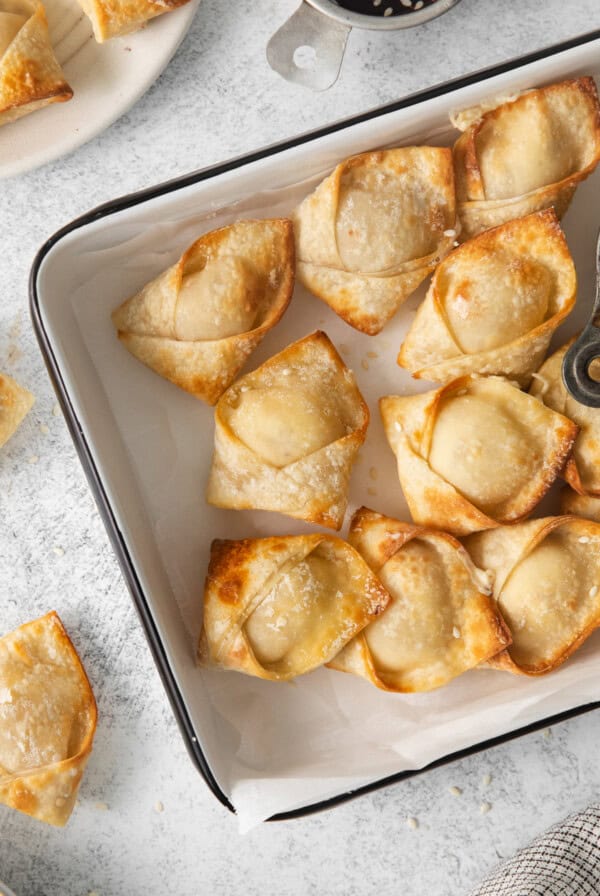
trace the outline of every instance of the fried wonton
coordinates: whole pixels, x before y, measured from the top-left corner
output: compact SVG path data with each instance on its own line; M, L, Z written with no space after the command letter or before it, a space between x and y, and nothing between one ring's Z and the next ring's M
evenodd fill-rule
M560 498L560 510L562 514L577 516L600 523L600 496L584 495L579 494L567 486L561 489Z
M502 375L526 385L544 357L553 333L574 306L577 283L575 269L567 244L554 212L550 209L505 224L474 237L449 255L436 270L427 295L419 309L399 354L398 363L417 377L443 383L465 374Z
M461 535L517 521L527 516L539 502L563 468L577 434L577 426L565 417L552 411L502 378L466 376L458 379L435 391L403 397L391 396L380 399L380 409L387 437L397 459L400 483L415 522Z
M512 636L512 645L488 663L494 667L517 673L537 675L552 671L568 658L600 624L600 524L570 516L539 519L474 535L466 539L466 547L477 565L495 573L494 596Z
M35 402L34 396L10 377L0 373L0 448L4 445L17 429Z
M198 655L200 664L232 669L265 679L287 680L310 671L332 659L350 639L383 611L389 600L389 594L354 549L336 536L314 534L233 541L214 541L211 547L211 558L205 587L203 627L200 635Z
M553 207L559 219L566 211L578 184L591 174L600 159L600 107L595 83L591 77L584 77L525 92L492 108L481 109L481 115L471 109L454 119L455 125L464 132L454 146L456 188L462 239L467 239L484 230L542 209Z
M548 358L535 376L530 389L530 394L542 401L544 405L566 416L578 425L579 431L572 453L565 467L564 477L574 491L581 495L591 495L600 496L600 409L586 406L578 402L568 393L562 378L562 364L565 355L574 338Z
M299 280L313 293L324 301L351 326L368 334L377 334L404 302L449 251L456 238L456 219L451 150L445 148L423 147L405 147L365 153L343 162L301 204L294 215Z
M61 826L67 822L74 806L80 781L91 751L96 724L96 704L85 672L74 648L57 614L52 612L37 620L26 624L0 639L0 802L50 824Z
M329 663L329 667L361 676L382 689L400 692L426 691L439 687L498 653L510 643L510 636L490 597L491 583L485 573L475 568L466 551L452 536L389 518L362 507L352 518L349 540L390 593L390 601L386 609L360 633Z
M294 248L292 224L286 219L240 221L202 236L187 249L178 261L123 304L113 313L112 318L120 339L131 353L162 376L204 401L213 405L234 379L250 354L281 317L289 304L294 286Z
M80 5L92 24L95 39L100 43L112 38L128 34L141 28L148 20L178 8L188 2L188 0L79 0Z
M50 40L45 12L42 3L35 0L0 0L0 126L8 123L52 103L70 100L73 94L56 59Z
M210 504L226 508L271 510L336 529L341 528L346 508L350 474L355 457L364 440L369 420L369 412L350 370L346 367L327 336L319 331L294 343L236 382L220 399L215 410L215 446L206 497Z

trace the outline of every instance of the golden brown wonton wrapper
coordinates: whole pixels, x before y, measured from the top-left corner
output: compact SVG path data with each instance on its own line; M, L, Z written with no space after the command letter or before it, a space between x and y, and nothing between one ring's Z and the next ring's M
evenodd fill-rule
M332 659L346 643L385 608L389 599L388 593L354 549L340 539L330 535L310 535L213 542L204 598L204 616L198 651L199 664L232 669L265 679L286 680L310 671Z
M572 489L581 495L593 495L600 496L600 409L585 406L576 401L565 388L562 377L562 363L567 350L575 339L571 339L547 359L535 376L529 392L548 407L566 416L578 425L579 432L563 474Z
M567 486L561 489L560 498L560 510L563 515L574 515L600 523L600 497L588 495L580 495Z
M50 824L61 826L67 822L74 806L80 781L91 750L96 724L96 705L87 677L75 650L56 613L52 612L37 620L26 624L0 639L0 802Z
M536 675L552 671L568 658L600 624L600 525L570 516L539 519L474 535L467 539L466 546L475 563L495 574L494 595L501 613L512 634L512 645L488 663L494 667L517 673Z
M522 519L533 510L563 468L577 433L577 426L566 418L550 410L502 378L469 376L458 379L435 391L403 397L391 396L380 399L380 408L388 440L397 458L400 483L415 522L462 535Z
M350 473L356 455L364 440L369 420L369 412L350 370L346 367L327 336L320 331L294 343L236 382L220 399L215 410L215 448L207 491L207 502L220 507L271 510L336 529L341 528L346 508Z
M559 219L564 214L579 182L589 176L600 159L600 109L596 87L591 77L584 77L526 92L493 108L482 109L479 116L469 110L454 119L455 125L464 132L454 146L456 187L462 239L466 239L489 228L542 209L553 207Z
M286 219L240 221L202 236L187 249L176 264L166 270L116 310L111 317L121 340L131 353L162 376L199 398L213 405L234 379L250 354L281 317L289 304L294 287L294 249L292 223Z
M490 597L491 583L482 571L475 568L466 551L452 536L389 518L361 507L352 518L349 540L390 593L391 600L384 612L359 633L328 665L332 668L362 676L381 689L402 692L427 691L441 686L499 652L510 643L510 636Z
M79 0L82 9L91 21L95 39L100 43L112 38L130 33L139 29L149 20L186 4L189 0Z
M0 126L10 122L52 103L68 101L74 95L56 59L50 41L46 17L43 5L35 0L0 0Z
M299 280L353 327L369 334L377 334L403 303L448 252L456 239L456 219L451 150L445 148L423 147L405 147L365 153L343 162L302 203L294 214Z
M425 300L420 307L399 354L398 363L418 378L445 382L467 373L503 375L527 385L543 358L553 333L574 305L577 285L575 269L568 247L553 210L549 209L505 224L481 234L452 252L437 268Z
M0 373L0 448L4 445L17 429L35 402L34 396L10 377Z

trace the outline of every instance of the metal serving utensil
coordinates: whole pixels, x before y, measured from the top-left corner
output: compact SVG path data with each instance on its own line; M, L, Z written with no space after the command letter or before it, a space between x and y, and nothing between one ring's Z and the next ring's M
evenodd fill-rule
M575 342L570 347L564 357L562 368L563 381L568 391L574 399L580 403L590 407L600 407L600 379L593 379L590 373L590 366L594 360L600 361L600 231L599 231L596 249L596 292L590 320Z
M302 0L300 6L270 39L266 51L267 59L271 68L287 80L317 91L326 90L336 81L339 74L348 36L352 27L370 30L385 31L410 28L427 22L441 15L457 4L460 0L437 0L429 6L417 7L399 15L377 16L348 10L333 0Z

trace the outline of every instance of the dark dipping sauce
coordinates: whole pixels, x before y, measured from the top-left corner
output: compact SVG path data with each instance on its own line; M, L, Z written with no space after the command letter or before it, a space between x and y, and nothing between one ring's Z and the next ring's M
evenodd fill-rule
M383 17L388 16L395 16L407 14L429 7L435 4L437 0L395 0L337 0L338 5L348 10L366 15Z

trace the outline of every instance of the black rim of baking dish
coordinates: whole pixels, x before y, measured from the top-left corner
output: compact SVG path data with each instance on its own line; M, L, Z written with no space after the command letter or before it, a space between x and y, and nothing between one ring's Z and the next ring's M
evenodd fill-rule
M42 321L37 288L38 275L42 262L53 246L71 232L107 216L152 199L231 171L248 164L355 125L426 101L600 39L600 28L574 38L410 95L400 100L227 161L125 196L98 206L59 230L46 241L37 253L32 265L29 283L30 312L34 329L44 360L77 452L126 582L141 620L151 652L191 759L216 798L231 811L236 812L227 796L218 785L199 743L144 594L142 587L112 509L88 444L71 402L58 364ZM389 785L585 713L600 708L600 702L593 702L557 714L445 756L420 769L402 771L328 799L272 816L269 821L290 820L327 809L353 798Z

